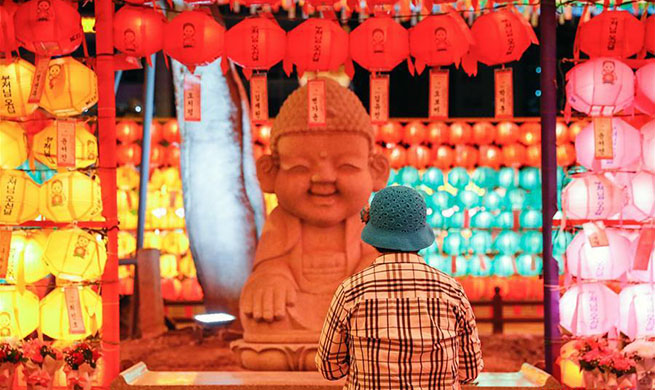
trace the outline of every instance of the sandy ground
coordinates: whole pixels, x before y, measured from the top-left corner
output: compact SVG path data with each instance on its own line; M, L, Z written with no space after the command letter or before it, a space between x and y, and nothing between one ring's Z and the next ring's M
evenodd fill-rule
M234 371L241 370L229 349L229 337L222 333L205 334L200 344L197 337L189 327L181 330L170 331L159 337L150 339L121 340L121 369L125 369L140 361L145 362L149 369L157 371L167 370L174 371ZM524 361L541 367L544 352L543 337L535 335L505 335L499 336L481 335L485 365L485 371L498 372L517 371Z

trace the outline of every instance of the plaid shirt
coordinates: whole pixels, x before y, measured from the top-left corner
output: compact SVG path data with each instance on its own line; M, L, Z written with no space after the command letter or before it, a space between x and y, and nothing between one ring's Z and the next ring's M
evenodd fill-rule
M465 383L475 379L483 366L477 328L471 306L460 284L452 278L430 266L418 255L403 253L393 253L379 256L372 265L345 280L337 289L323 327L316 358L317 368L326 379L335 380L348 375L345 389L377 390L382 389L422 389L437 390L458 388L458 382Z

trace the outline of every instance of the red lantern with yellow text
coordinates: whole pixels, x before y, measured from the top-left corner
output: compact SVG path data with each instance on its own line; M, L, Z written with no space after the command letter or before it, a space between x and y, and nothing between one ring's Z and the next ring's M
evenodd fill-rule
M80 15L70 2L63 0L29 0L18 7L14 16L15 36L19 45L32 52L45 57L58 56L69 54L76 50L82 42L83 34Z
M152 54L162 50L164 42L163 39L166 26L166 20L161 13L151 8L145 7L138 7L126 5L115 13L113 25L113 36L115 48L121 52L134 57L145 57L150 64L150 58Z
M414 69L409 60L409 42L407 30L391 18L387 16L370 18L353 30L350 34L350 54L354 61L364 68L372 72L377 72L390 71L404 60L407 59L411 71Z
M469 50L470 45L473 43L473 37L468 27L461 17L454 13L439 15L432 15L427 17L420 22L409 31L409 44L410 54L416 59L416 69L419 74L424 70L425 66L444 66L454 64L459 67L461 59Z
M345 30L332 20L313 18L304 22L288 33L287 42L288 46L287 55L284 61L284 69L288 76L295 64L299 76L301 77L305 71L336 71L342 63L347 65L351 77L353 73L352 63L348 59L348 35Z
M644 42L644 25L634 16L629 11L611 10L605 10L601 14L582 24L579 28L578 36L579 50L587 54L591 57L608 56L606 57L626 58L636 54L642 49Z
M166 27L166 34L164 37L164 52L171 57L188 67L192 73L196 66L206 65L217 59L223 55L223 48L225 29L210 16L206 13L201 11L185 11L180 14L171 21Z

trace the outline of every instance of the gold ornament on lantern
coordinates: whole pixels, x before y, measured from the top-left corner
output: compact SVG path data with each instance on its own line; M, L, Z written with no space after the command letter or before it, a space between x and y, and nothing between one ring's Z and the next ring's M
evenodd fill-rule
M58 278L73 281L86 281L97 280L102 276L107 259L106 247L102 240L87 232L78 228L59 230L50 234L43 255L43 257L51 273Z
M56 169L58 165L58 136L57 123L54 123L35 135L33 145L33 151L36 158L50 168ZM90 132L82 122L75 122L75 168L85 168L95 163L98 156L98 145L96 137Z
M40 102L40 106L50 113L56 116L63 117L78 115L86 111L96 103L98 98L97 79L95 72L80 62L70 57L64 57L50 60L48 67L43 93Z

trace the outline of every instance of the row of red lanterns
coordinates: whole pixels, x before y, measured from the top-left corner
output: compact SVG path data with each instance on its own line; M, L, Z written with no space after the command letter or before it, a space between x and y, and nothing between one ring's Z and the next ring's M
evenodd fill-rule
M157 168L163 166L171 166L175 167L180 165L180 149L178 144L173 143L167 146L164 146L160 144L152 144L150 152L150 168ZM138 166L141 162L141 156L142 150L140 145L136 143L126 143L118 145L117 150L117 161L119 165L127 165Z
M176 119L170 119L163 123L157 120L153 120L150 128L151 144L156 144L164 141L168 143L181 143L181 138L179 125ZM142 125L132 120L121 120L116 125L116 136L119 142L126 144L132 143L142 139L143 131Z

